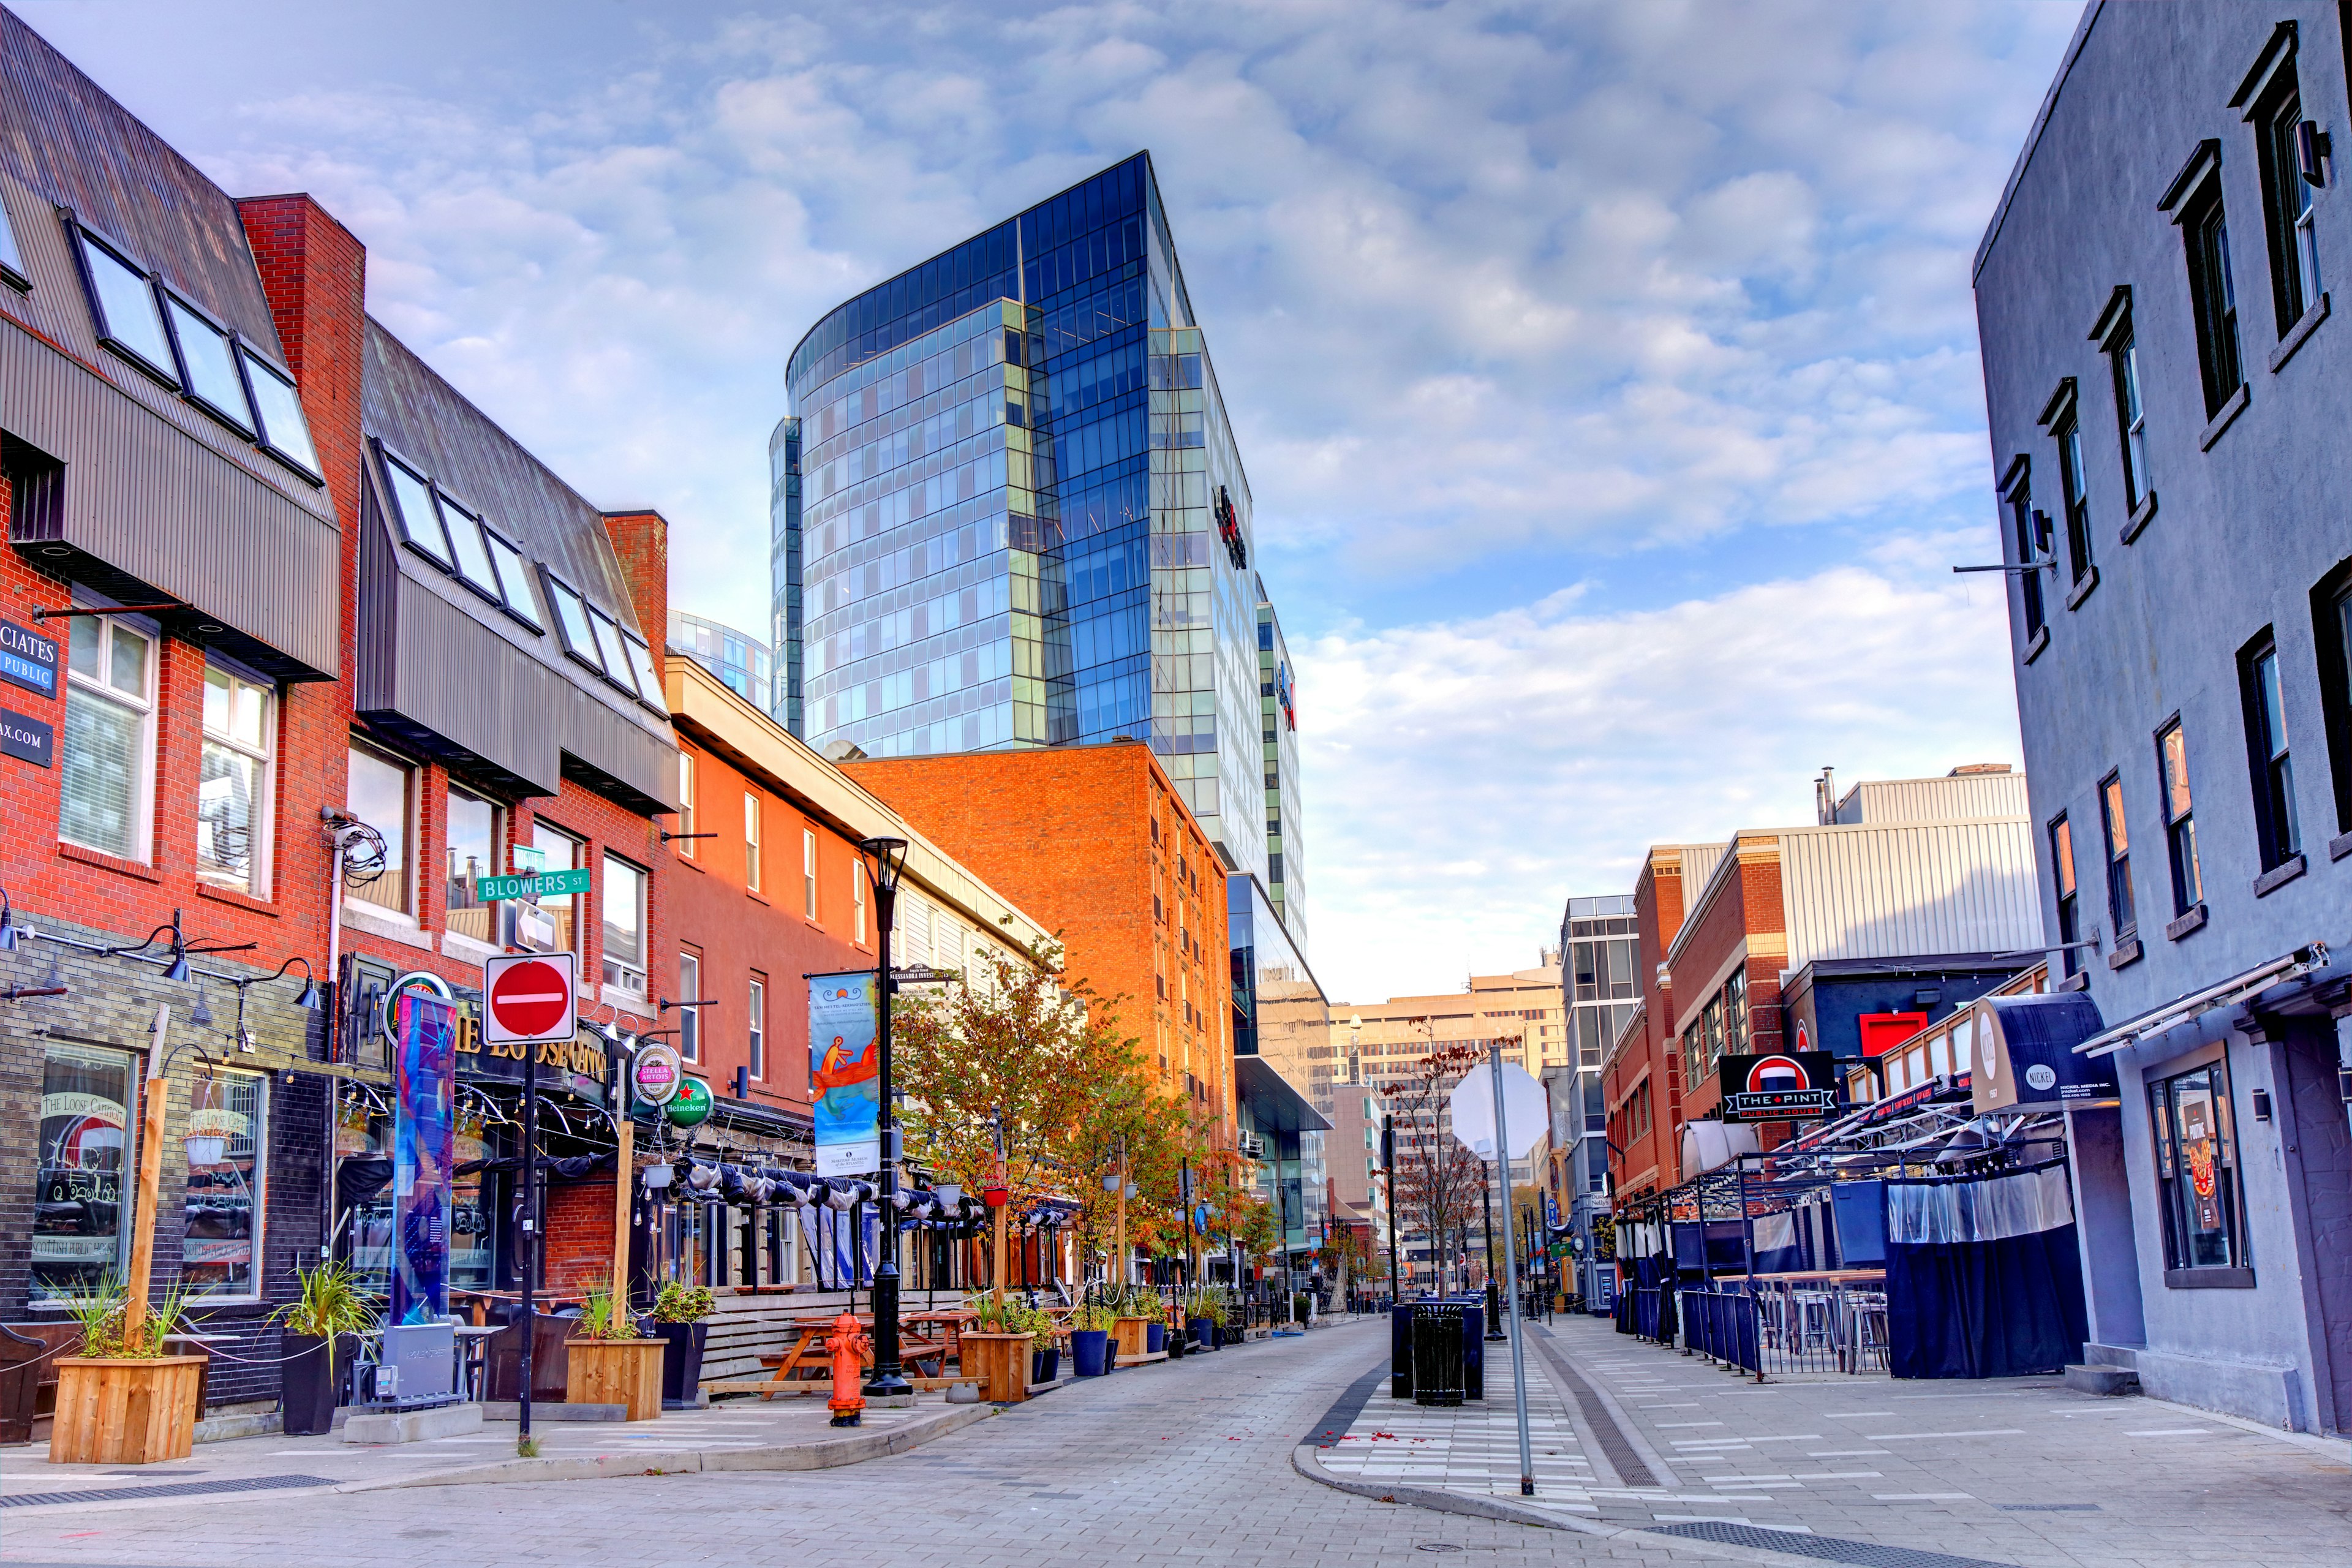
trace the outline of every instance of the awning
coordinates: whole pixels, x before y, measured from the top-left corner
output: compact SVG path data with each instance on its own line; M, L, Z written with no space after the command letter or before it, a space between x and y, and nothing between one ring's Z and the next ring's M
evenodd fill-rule
M2074 1047L2076 1053L2097 1057L2110 1055L2188 1023L2212 1008L2234 1005L2282 982L2294 980L2325 966L2329 959L2325 943L2315 942L2243 972L2220 983L2182 995L2171 1002L2100 1032Z
M1237 1055L1234 1058L1238 1098L1249 1108L1254 1127L1258 1131L1286 1132L1329 1131L1332 1125L1266 1058L1253 1055Z

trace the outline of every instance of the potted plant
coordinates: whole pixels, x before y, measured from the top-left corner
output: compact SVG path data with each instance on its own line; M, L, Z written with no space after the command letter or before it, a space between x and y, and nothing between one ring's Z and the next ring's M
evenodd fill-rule
M1079 1308L1070 1319L1070 1336L1075 1373L1081 1377L1103 1376L1109 1370L1108 1350L1109 1336L1119 1316L1115 1309L1099 1303L1090 1303Z
M709 1332L707 1319L716 1304L712 1290L673 1279L664 1282L650 1310L655 1332L663 1341L662 1394L664 1409L684 1409L698 1406L701 1366Z
M1034 1385L1056 1382L1059 1374L1059 1352L1055 1338L1055 1327L1050 1315L1040 1308L1020 1308L1022 1324L1029 1330L1031 1337L1031 1381Z
M281 1325L283 1429L288 1436L324 1434L331 1430L340 1393L339 1366L355 1358L359 1333L373 1325L376 1315L352 1269L343 1261L329 1260L308 1271L296 1267L297 1298L275 1310L270 1319Z
M1025 1307L1011 1298L999 1299L990 1292L969 1299L966 1305L977 1321L957 1336L961 1373L980 1383L984 1397L992 1403L1014 1403L1025 1399L1031 1369L1030 1355L1034 1338Z
M205 1356L164 1354L167 1340L179 1329L185 1315L186 1289L176 1285L132 1322L129 1321L127 1289L110 1275L95 1289L69 1299L68 1310L79 1331L79 1355L56 1359L58 1387L48 1458L51 1463L144 1464L188 1458L192 1450Z
M1141 1352L1148 1355L1165 1354L1167 1348L1167 1310L1155 1288L1139 1284L1131 1289L1129 1296L1129 1312L1144 1321L1145 1327Z
M1148 1286L1130 1285L1107 1303L1116 1313L1114 1327L1117 1358L1139 1357L1148 1352L1150 1322L1157 1312L1157 1300Z
M633 1312L608 1287L592 1289L583 1304L574 1334L566 1341L568 1355L567 1402L573 1404L614 1404L625 1406L624 1420L634 1421L659 1418L665 1340L642 1336Z

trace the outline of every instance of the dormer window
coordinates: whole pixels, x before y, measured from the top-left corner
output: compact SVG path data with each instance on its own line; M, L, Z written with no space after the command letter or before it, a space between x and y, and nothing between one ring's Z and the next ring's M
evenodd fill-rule
M253 408L259 424L261 443L266 449L314 479L320 479L320 466L300 406L297 386L291 375L256 354L249 344L240 343L240 356L246 370Z
M403 540L445 570L456 569L448 542L433 500L430 483L424 475L385 451L383 464L399 530Z
M609 615L591 605L587 609L603 670L608 679L634 697L638 694L617 624Z
M167 290L163 295L182 384L190 399L249 439L255 435L243 381L237 368L234 335L188 301Z
M554 606L558 630L567 654L601 675L604 671L603 659L589 622L586 605L579 594L551 573L544 577L550 598Z
M80 251L94 299L100 341L167 385L178 386L173 356L152 279L137 264L85 228L81 230Z
M482 532L498 577L504 608L536 632L544 628L529 584L529 567L518 548L485 523Z
M485 542L480 518L442 490L437 493L443 520L460 577L493 603L500 599L500 590L493 563Z

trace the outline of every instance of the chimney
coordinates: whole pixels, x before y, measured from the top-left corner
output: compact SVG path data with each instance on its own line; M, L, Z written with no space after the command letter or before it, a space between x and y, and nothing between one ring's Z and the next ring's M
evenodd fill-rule
M651 648L656 671L667 677L666 655L668 610L667 521L656 510L644 509L603 513L636 616L639 630Z

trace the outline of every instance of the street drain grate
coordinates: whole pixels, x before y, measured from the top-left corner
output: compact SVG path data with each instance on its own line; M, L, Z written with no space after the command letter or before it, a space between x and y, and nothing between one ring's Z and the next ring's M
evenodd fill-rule
M1645 1532L1762 1549L1829 1562L1861 1565L1864 1568L2014 1568L1988 1560L1718 1521L1696 1521L1653 1527Z
M338 1483L331 1479L299 1475L285 1475L212 1481L0 1495L0 1509L57 1504L171 1498L332 1486Z
M2102 1505L2093 1503L2053 1503L2049 1504L2022 1504L1995 1505L2000 1511L2101 1511Z

